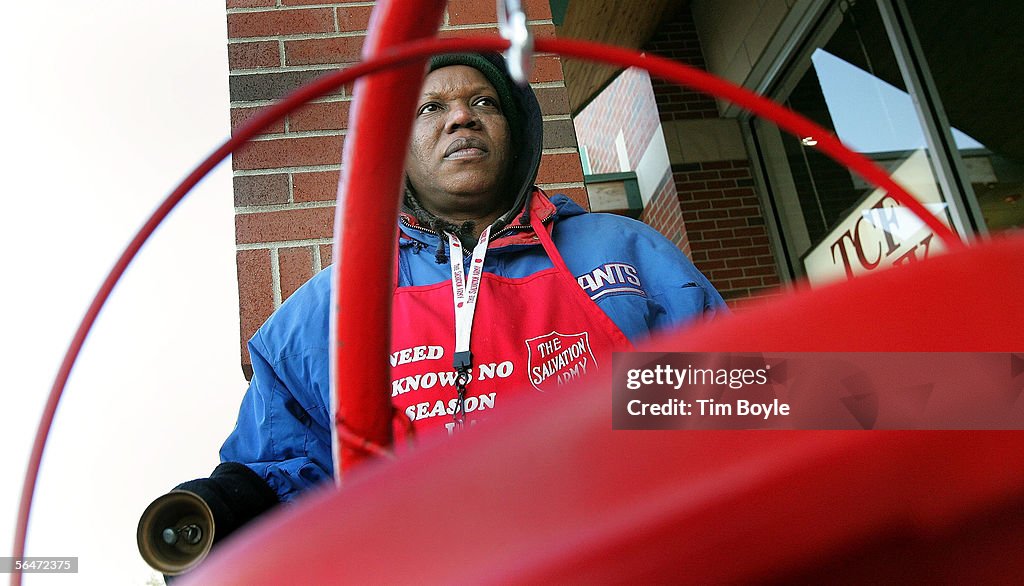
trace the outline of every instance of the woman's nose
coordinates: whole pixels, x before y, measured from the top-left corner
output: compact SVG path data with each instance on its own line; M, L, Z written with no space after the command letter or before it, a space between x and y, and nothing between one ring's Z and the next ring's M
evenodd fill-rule
M478 124L476 115L469 104L459 102L455 102L449 109L447 124L447 128L449 132L453 131L459 128L470 128L474 127Z

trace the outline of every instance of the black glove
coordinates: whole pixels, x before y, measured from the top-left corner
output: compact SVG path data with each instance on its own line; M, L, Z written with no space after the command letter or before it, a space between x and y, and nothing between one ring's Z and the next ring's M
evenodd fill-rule
M196 479L181 484L174 488L195 493L207 503L213 514L216 529L214 544L251 520L277 505L279 501L277 495L261 477L245 465L234 462L226 462L217 466L209 478Z
M175 489L189 491L200 497L210 508L213 516L215 529L213 540L215 544L263 513L277 505L279 500L274 490L257 474L245 465L234 462L226 462L217 466L209 478L196 479L178 485ZM176 577L164 575L165 582L169 584Z

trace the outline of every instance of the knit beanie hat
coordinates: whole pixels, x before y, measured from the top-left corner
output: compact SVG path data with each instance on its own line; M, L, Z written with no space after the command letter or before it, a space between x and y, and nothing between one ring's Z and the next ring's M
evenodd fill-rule
M512 80L503 68L490 61L481 54L469 53L455 53L435 56L430 60L429 67L430 72L444 67L456 65L463 65L471 67L482 73L497 93L501 108L509 127L512 139L513 152L517 152L520 145L519 140L523 116L518 104L513 96ZM497 54L493 55L502 65L505 61Z

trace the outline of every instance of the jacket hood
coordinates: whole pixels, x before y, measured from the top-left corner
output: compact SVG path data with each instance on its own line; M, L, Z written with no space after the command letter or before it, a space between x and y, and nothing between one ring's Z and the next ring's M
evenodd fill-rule
M501 218L502 223L510 223L516 213L523 209L537 176L543 147L543 124L540 106L532 87L528 84L524 87L517 84L510 78L504 58L498 53L481 53L480 55L496 66L508 82L512 98L518 111L518 116L521 126L512 130L513 134L513 142L512 147L514 155L510 177L509 185L515 195L512 199L513 204L507 214Z

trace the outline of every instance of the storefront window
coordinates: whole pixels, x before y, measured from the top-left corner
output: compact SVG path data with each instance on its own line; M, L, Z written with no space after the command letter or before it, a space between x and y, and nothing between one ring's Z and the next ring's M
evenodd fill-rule
M848 146L879 164L948 226L950 222L945 200L933 170L932 158L912 100L907 91L876 4L870 1L842 2L818 29L813 45L770 96L836 134ZM812 148L817 137L795 137L779 131L772 123L756 118L751 122L792 272L817 285L921 260L942 251L943 245L931 231L891 197ZM975 150L982 144L966 133L956 132L957 142Z

